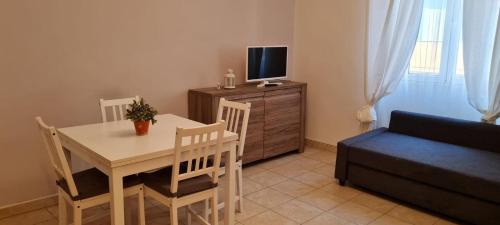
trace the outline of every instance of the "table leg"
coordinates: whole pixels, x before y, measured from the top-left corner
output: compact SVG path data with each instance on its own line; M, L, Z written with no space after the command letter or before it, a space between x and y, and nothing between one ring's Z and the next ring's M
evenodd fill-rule
M226 154L225 172L224 197L224 225L231 225L235 224L235 197L236 179L235 175L236 169L236 142L234 141L229 144L230 150Z
M123 181L123 176L122 176L115 171L113 170L110 175L109 178L109 186L111 197L111 224L114 225L124 225L124 204Z

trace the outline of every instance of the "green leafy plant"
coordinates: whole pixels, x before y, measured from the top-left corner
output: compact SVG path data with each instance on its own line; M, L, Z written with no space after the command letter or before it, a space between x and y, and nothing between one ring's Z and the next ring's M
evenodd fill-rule
M150 106L151 105L145 103L143 98L141 98L141 99L138 103L135 99L132 104L130 104L128 110L127 108L126 118L131 120L135 122L136 121L151 121L153 125L154 124L158 121L153 117L158 114L157 110Z

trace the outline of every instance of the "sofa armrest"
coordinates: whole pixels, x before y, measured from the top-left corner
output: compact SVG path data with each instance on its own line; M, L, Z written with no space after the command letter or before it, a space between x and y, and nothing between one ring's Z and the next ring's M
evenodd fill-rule
M335 168L335 178L339 179L339 183L343 184L347 178L348 152L349 148L352 144L369 138L379 134L387 131L387 128L384 127L373 130L367 132L338 142L337 147L337 156Z

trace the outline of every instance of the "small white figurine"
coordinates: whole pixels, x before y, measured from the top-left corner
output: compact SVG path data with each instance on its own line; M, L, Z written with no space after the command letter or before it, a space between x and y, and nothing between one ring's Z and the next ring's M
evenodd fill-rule
M235 75L232 69L228 69L228 73L224 75L224 88L227 89L234 89L235 87Z

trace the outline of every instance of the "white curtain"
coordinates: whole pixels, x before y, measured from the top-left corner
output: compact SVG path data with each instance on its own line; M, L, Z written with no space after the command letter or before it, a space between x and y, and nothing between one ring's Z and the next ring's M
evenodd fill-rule
M456 23L451 21L462 21L462 2L457 0L450 1L444 0L425 0L420 31L412 58L406 74L395 91L381 100L377 105L377 111L379 115L377 126L388 126L390 119L390 115L393 110L400 110L449 117L471 120L478 120L481 115L468 103L463 71L463 61L461 43L461 23Z
M500 36L498 28L500 0L464 0L463 17L463 38L465 79L469 103L478 111L483 114L482 120L493 124L500 115Z
M408 74L402 80L399 86L395 92L381 100L377 105L377 111L379 115L379 119L376 125L379 127L388 127L390 120L390 115L393 110L400 110L454 118L469 120L479 120L481 114L477 111L468 103L466 90L463 75L453 74L446 82L440 81L431 81Z
M390 0L384 24L379 43L376 48L373 62L369 63L365 79L365 93L367 105L358 111L357 117L359 121L365 123L377 120L376 112L374 106L378 101L395 90L404 75L413 51L417 37L423 8L423 0Z

